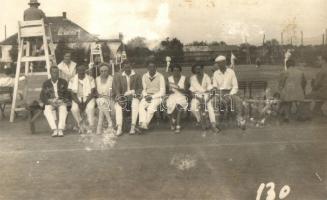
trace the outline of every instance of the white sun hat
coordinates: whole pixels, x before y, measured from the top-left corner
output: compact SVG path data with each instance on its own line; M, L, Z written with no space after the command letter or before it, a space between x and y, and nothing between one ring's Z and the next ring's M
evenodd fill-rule
M219 55L215 60L215 62L226 61L226 57L221 55Z

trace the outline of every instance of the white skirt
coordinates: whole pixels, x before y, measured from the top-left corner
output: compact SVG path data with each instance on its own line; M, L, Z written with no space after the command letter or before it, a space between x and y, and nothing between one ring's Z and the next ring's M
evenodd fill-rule
M185 95L178 93L175 93L171 94L168 98L166 102L167 104L167 113L170 114L174 111L177 105L180 105L183 109L187 109L188 106L188 102Z

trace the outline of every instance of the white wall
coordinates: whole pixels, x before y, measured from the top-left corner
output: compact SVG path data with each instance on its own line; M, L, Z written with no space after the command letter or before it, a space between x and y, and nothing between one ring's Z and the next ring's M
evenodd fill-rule
M10 62L12 61L10 55L10 51L12 48L12 46L10 45L0 45L1 46L2 56L0 59L0 62Z

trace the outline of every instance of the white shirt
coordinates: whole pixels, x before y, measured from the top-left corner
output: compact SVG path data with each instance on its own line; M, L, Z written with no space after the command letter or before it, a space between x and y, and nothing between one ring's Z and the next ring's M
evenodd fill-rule
M95 83L94 79L90 76L89 75L85 75L85 78L82 80L79 79L77 74L71 80L69 83L68 89L72 90L75 94L76 93L79 98L87 98L91 93L93 88L94 89L95 87Z
M175 93L182 94L177 90L174 88L177 86L181 89L185 89L185 83L186 77L182 75L181 76L178 82L179 83L175 83L174 77L173 76L169 76L168 79L171 90Z
M109 75L106 82L104 84L101 80L100 76L96 78L96 86L98 93L98 94L108 96L112 95L110 94L112 89L112 84L113 80L112 76Z
M150 75L148 71L147 73L143 75L142 79L142 83L143 89L142 94L143 96L147 96L148 94L152 94L152 98L159 98L164 96L166 92L165 81L164 77L161 73L157 72L156 73L153 77L150 77Z
M58 67L60 71L60 77L64 79L68 82L75 76L76 72L76 63L72 61L71 61L69 65L67 65L63 60L58 66Z
M214 72L213 79L213 86L219 89L220 90L231 90L230 93L232 95L236 94L238 91L238 83L234 70L227 68L224 74L219 69Z
M51 82L53 86L54 90L55 98L59 98L58 91L58 86L57 88L58 83L58 79L55 83L51 80Z
M190 79L190 91L194 93L204 93L212 89L213 88L212 86L210 77L205 73L203 74L202 83L199 83L199 82L196 75L191 76Z
M122 73L122 76L125 76L127 81L127 92L131 91L130 90L130 77L133 75L135 75L135 71L133 70L131 70L131 74L129 75L126 74L125 71Z

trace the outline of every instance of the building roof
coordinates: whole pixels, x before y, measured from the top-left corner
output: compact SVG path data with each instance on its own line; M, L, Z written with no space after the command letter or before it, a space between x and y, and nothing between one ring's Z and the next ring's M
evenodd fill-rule
M188 45L184 45L183 49L185 53L186 52L220 52L231 51L235 51L239 49L239 47L235 45L209 45L204 46Z
M51 27L51 32L52 38L54 43L58 43L60 41L69 42L67 43L84 42L92 42L97 41L97 37L89 33L84 29L75 23L70 20L66 18L65 14L62 16L48 17L45 19L45 23ZM18 34L16 33L0 43L0 45L13 45L17 44Z

